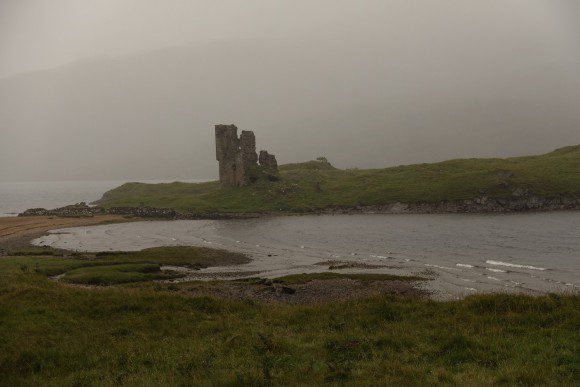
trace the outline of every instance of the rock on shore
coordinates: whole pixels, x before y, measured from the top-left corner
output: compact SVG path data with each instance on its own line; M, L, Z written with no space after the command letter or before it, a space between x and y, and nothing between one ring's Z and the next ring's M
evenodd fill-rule
M410 214L455 213L505 213L539 211L572 210L580 210L580 200L574 198L564 197L545 198L531 194L526 194L511 198L490 198L485 195L472 200L450 201L445 201L434 203L407 203L399 202L383 205L344 207L337 206L306 212L309 213L328 214L339 213L343 214L354 213ZM90 206L84 202L51 210L40 208L28 209L17 216L47 216L70 217L82 217L102 215L118 215L145 218L194 220L199 219L241 219L254 218L268 213L182 213L172 209L148 207L116 207L108 208L97 206Z
M32 216L47 216L70 217L82 217L102 215L114 215L131 216L145 218L170 219L223 219L252 218L258 216L255 214L215 213L205 213L201 214L189 213L181 213L172 209L145 207L117 207L107 208L96 206L90 206L83 202L80 203L50 210L42 208L37 208L29 209L18 215L19 217Z

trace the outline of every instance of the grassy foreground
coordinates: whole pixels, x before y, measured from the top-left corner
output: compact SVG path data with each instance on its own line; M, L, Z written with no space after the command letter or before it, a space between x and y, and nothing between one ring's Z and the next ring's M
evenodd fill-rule
M529 297L501 295L477 296L454 302L437 302L413 298L381 297L358 301L305 306L267 304L183 295L170 286L150 282L96 289L75 288L50 281L43 270L65 265L67 258L51 257L19 257L0 260L0 385L216 385L308 385L325 383L354 385L407 384L577 384L580 379L580 358L578 344L580 324L580 298L576 296ZM36 259L40 271L27 269L22 265L34 265ZM302 277L288 278L289 283L304 281Z
M484 194L491 198L511 198L517 192L530 192L546 198L562 196L580 199L580 145L560 149L544 155L503 159L460 159L431 164L409 165L383 169L361 170L339 170L327 163L314 161L305 163L284 165L280 169L280 182L261 181L253 185L237 189L221 190L217 182L193 184L184 183L156 184L129 183L106 193L99 203L105 207L122 206L136 207L142 205L160 208L170 208L184 212L307 212L335 206L348 207L367 205L381 205L399 202L414 203L419 202L436 203L442 201L474 199Z

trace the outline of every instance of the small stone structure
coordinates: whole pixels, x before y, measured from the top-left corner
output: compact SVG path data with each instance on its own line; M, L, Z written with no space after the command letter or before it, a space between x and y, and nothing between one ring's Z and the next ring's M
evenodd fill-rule
M234 125L215 125L216 151L216 158L219 163L219 176L222 187L241 187L258 178L261 174L272 180L277 178L278 174L277 162L275 156L265 151L260 151L260 157L256 152L256 140L253 131L242 131L239 139L237 134L238 128Z
M259 160L259 164L268 175L277 175L278 171L278 168L277 161L274 155L270 154L266 151L260 151Z

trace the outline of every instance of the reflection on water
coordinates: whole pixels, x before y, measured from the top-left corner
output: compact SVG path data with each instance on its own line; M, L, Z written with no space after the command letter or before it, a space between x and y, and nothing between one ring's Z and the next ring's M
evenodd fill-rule
M115 250L133 250L166 245L196 245L221 248L247 253L254 259L250 264L234 267L206 269L206 272L256 271L271 277L292 273L320 271L328 268L320 262L334 261L366 265L373 268L350 268L356 272L366 271L400 274L415 274L432 276L437 279L428 285L443 297L462 295L477 291L524 291L528 292L565 291L578 291L580 284L580 211L508 215L343 215L272 217L248 220L143 222L69 229L66 234L55 234L39 239L37 243L68 249L94 251Z

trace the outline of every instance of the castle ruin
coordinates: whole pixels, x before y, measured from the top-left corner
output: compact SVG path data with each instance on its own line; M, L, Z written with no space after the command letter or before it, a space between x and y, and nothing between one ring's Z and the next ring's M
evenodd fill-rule
M238 138L238 128L234 125L215 125L216 151L216 158L219 163L219 176L222 187L240 187L257 180L261 175L271 180L277 179L278 173L278 168L275 156L270 154L266 151L260 151L259 157L256 151L256 142L254 133L251 131L242 131Z

